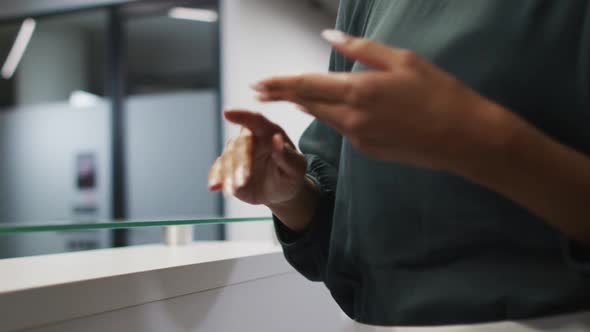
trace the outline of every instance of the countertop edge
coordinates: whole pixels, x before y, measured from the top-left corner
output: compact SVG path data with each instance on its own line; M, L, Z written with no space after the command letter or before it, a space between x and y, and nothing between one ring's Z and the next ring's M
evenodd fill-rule
M180 259L178 265L169 265L158 268L150 268L116 275L100 277L17 290L0 294L0 312L2 322L0 331L11 331L41 326L58 322L125 308L152 302L228 286L278 275L296 272L287 263L277 247L263 246L243 255L221 255L219 259L205 260L195 257L194 263L188 263L186 259ZM220 242L203 246L195 245L194 249L216 250L217 245L221 251L226 247L232 247L232 252L241 247L247 252L250 247L248 243L240 244ZM134 255L151 254L153 247L133 248ZM162 253L174 256L178 255L178 248L162 248ZM113 254L117 255L118 250L125 253L124 249L110 249ZM32 262L40 260L36 257Z

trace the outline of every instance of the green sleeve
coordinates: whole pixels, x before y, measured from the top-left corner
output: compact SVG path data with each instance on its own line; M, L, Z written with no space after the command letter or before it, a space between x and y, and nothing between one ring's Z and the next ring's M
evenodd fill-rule
M282 245L285 257L292 266L308 279L315 281L322 281L327 260L338 175L338 170L342 139L339 134L315 119L302 136L299 146L307 161L307 176L316 184L320 192L320 201L314 215L314 219L307 230L299 233L288 230L275 216L275 228L277 236ZM332 53L330 68L332 72L336 67L337 56Z

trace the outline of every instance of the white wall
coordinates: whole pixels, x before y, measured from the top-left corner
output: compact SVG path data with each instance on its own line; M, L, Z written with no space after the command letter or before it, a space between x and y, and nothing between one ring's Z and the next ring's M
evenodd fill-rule
M262 105L254 100L248 85L258 80L275 74L290 72L327 71L330 50L329 46L320 39L320 32L324 29L334 27L334 17L311 7L307 1L279 0L222 0L223 25L222 30L223 55L222 60L224 105L249 109L263 113L273 121L282 125L293 140L297 143L303 131L310 122L311 118L297 111L290 105L282 104ZM268 240L274 237L272 227L268 222L257 225L231 225L227 233L229 239L252 240ZM267 216L271 214L266 208L244 204L234 199L226 199L226 216ZM237 135L239 128L225 124L225 139Z

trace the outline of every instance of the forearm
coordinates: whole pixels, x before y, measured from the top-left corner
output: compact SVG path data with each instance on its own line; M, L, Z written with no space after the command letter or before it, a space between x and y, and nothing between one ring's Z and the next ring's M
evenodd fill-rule
M464 176L510 198L558 229L568 236L581 242L590 244L590 157L559 143L527 123L522 119L498 106L491 104L486 120L478 127L483 129L473 131L475 145L470 155L457 164L455 170Z
M285 226L294 231L303 231L309 226L313 219L319 200L319 193L314 183L306 177L304 185L296 197L290 201L279 204L270 205L268 206L272 212Z

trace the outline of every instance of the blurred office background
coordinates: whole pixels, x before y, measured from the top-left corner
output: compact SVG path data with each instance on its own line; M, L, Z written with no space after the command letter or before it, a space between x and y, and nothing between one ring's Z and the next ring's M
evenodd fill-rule
M330 49L319 37L320 30L334 26L338 0L304 1L282 0L162 0L158 1L100 0L6 0L0 3L0 209L0 223L53 222L99 222L111 220L142 220L214 217L255 217L271 215L264 207L248 205L207 192L207 171L229 137L236 135L240 129L222 122L221 111L224 106L244 107L261 112L284 127L295 142L311 120L287 104L262 105L254 101L249 85L259 79L277 73L327 70ZM149 229L33 234L0 236L0 258L161 242L161 229ZM272 240L274 236L270 223L195 227L195 240Z

